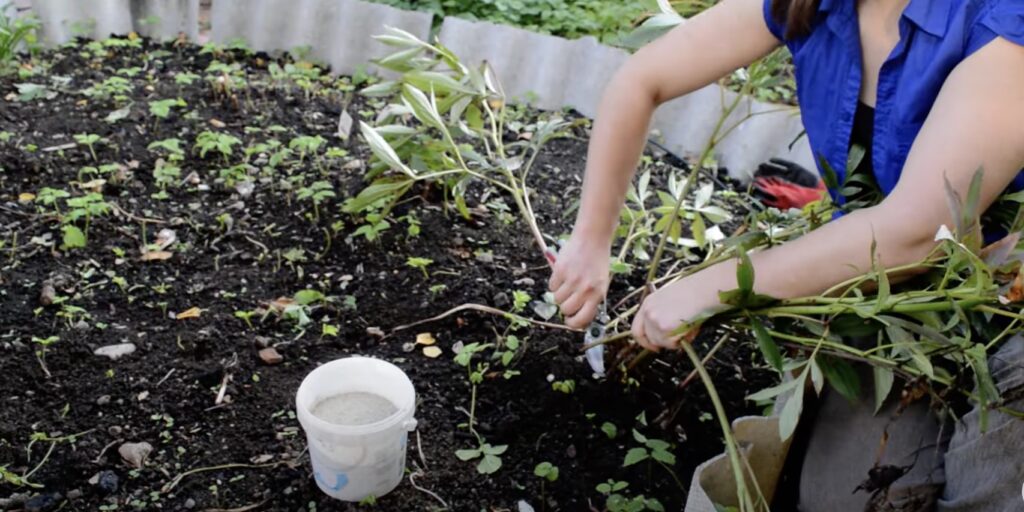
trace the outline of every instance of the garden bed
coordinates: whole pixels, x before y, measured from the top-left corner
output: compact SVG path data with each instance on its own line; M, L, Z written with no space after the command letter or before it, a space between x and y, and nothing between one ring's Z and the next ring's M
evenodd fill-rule
M390 227L368 241L364 222L339 213L339 205L362 190L370 153L355 132L346 140L337 137L341 112L372 122L379 105L353 92L366 78L324 78L306 66L247 52L121 38L113 43L78 43L43 55L19 77L0 78L0 241L0 370L5 382L0 418L0 468L31 481L38 489L13 480L0 485L0 498L55 493L71 499L63 510L230 509L257 504L268 510L344 509L319 492L311 476L302 432L294 415L294 394L303 377L320 363L358 353L390 360L408 372L418 391L418 431L411 436L408 464L418 486L436 493L453 510L513 510L524 499L537 510L603 510L606 500L596 487L610 480L629 482L622 495L657 498L667 511L681 508L694 466L722 450L721 433L699 382L679 391L677 383L691 368L669 353L634 375L639 385L593 378L579 351L582 336L555 329L522 329L511 378L489 372L477 392L477 429L493 444L509 445L500 470L487 476L456 457L455 450L475 447L473 436L462 427L471 396L465 368L452 361L454 343L493 343L508 321L470 311L392 334L392 329L471 302L511 310L520 291L540 300L549 274L526 232L504 222L500 195L471 193L469 220L443 207L440 190L421 187L386 218ZM568 233L586 153L586 129L576 127L575 136L552 141L539 156L531 184L539 192L533 203L546 233ZM728 343L709 366L731 417L753 411L742 397L770 382L769 373L754 369L749 343ZM639 445L631 430L671 443L676 479L652 459L623 468L625 453ZM406 479L396 491L376 501L378 510L430 510L442 503ZM154 447L142 468L130 468L117 453L122 444L141 442ZM94 349L120 343L133 343L135 352L114 360L94 354ZM413 343L419 333L430 333L443 353L432 359ZM542 485L533 468L543 461L559 467L559 479ZM639 270L613 284L612 299L643 280ZM173 143L151 144L176 138L183 153L176 174L169 169ZM681 402L678 415L662 430L652 419ZM290 299L307 289L323 295L299 309ZM553 390L551 380L575 382L571 394ZM295 144L287 155L279 151L298 138L319 136L323 141ZM260 349L273 346L284 360L261 359ZM721 334L708 331L698 341L702 352ZM653 166L658 181L672 166L661 161ZM94 208L87 225L73 210ZM409 264L412 257L432 261L422 269ZM538 114L522 110L524 121Z

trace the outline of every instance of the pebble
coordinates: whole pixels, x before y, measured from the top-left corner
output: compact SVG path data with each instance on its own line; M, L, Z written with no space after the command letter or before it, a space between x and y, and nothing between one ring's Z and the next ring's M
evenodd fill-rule
M135 468L142 468L146 459L153 449L152 445L146 442L139 443L126 443L121 446L118 451L124 461L131 466Z
M136 351L136 346L132 343L122 343L120 344L110 345L98 348L94 351L94 355L106 357L112 360L116 360L123 356L131 354Z
M102 395L96 400L96 404L99 406L103 406L108 405L111 401L111 396L109 395Z
M529 277L525 277L514 282L514 284L521 286L530 287L534 286L536 283L534 279Z
M272 340L270 338L263 336L256 336L255 341L256 345L260 348L267 348L272 344Z
M271 365L275 365L283 362L283 357L276 349L272 347L268 347L259 351L259 356L262 361L266 364Z
M39 299L40 304L46 306L51 305L54 301L56 297L56 291L54 285L51 281L45 281L42 286Z
M75 330L84 331L88 331L91 327L88 322L84 320L80 320L74 324L73 327Z
M195 500L191 498L190 498L185 502L184 506L188 509L192 509L195 508L196 504Z
M494 296L492 300L495 307L500 308L505 307L509 305L509 298L507 293L503 292L499 292Z
M60 504L61 496L59 493L48 493L35 496L24 503L24 512L47 512L55 509Z
M81 498L83 494L82 490L76 489L75 489L70 491L67 494L67 499L70 500L77 500Z
M118 491L119 483L119 477L115 472L108 470L100 472L97 484L100 489L106 494L112 494Z
M114 426L110 426L108 429L108 434L109 434L114 437L120 436L123 431L122 427L115 425Z

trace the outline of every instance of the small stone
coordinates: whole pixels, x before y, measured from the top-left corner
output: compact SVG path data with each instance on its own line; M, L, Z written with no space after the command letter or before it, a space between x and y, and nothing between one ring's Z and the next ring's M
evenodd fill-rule
M67 494L67 499L70 500L77 500L81 498L83 494L82 490L76 489L75 489L70 491Z
M263 336L255 336L255 344L260 348L267 348L272 344L272 340L270 338Z
M88 331L91 327L89 323L84 320L80 320L74 324L73 327L75 330L84 331Z
M569 458L575 458L577 454L577 451L574 445L569 445L567 449L566 450L566 456Z
M378 327L367 327L366 331L368 335L380 338L386 337L384 331Z
M96 400L96 404L99 406L104 406L108 405L111 401L111 396L109 395L102 395Z
M121 446L118 451L124 461L130 466L138 469L143 467L148 456L153 451L153 446L146 442L139 443L126 443Z
M184 505L186 509L191 509L195 508L196 504L195 500L191 498L190 498L188 499L187 499Z
M116 437L121 435L123 431L122 427L115 425L114 426L110 426L108 429L108 434L112 436L112 437Z
M534 286L536 283L534 279L529 277L525 277L514 282L514 284L521 286L530 287Z
M503 308L509 305L509 298L507 293L503 292L499 292L493 297L492 301L495 307L499 308Z
M54 301L56 297L56 291L54 285L51 281L45 281L42 286L39 299L40 304L47 306L51 305Z
M95 355L100 356L107 357L112 360L116 360L123 356L131 354L136 351L136 346L132 343L122 343L120 344L110 345L98 348L94 352Z
M137 399L140 402L145 400L149 397L150 393L149 391L143 391L138 394Z
M24 505L24 512L47 512L55 509L60 503L62 496L58 493L49 493L36 496L28 500Z
M109 470L107 470L100 473L97 483L98 486L102 492L108 495L117 492L119 485L119 478L117 474Z
M269 365L273 365L280 364L284 359L282 355L273 347L269 347L259 351L259 357L265 364Z

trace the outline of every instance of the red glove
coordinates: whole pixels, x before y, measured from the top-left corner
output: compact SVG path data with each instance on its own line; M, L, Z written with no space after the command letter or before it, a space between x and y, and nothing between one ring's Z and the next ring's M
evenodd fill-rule
M826 189L824 183L819 181L816 187L812 188L802 186L789 182L777 177L762 176L754 179L754 186L761 195L762 201L765 205L778 208L784 210L792 208L802 208L812 202L822 199Z

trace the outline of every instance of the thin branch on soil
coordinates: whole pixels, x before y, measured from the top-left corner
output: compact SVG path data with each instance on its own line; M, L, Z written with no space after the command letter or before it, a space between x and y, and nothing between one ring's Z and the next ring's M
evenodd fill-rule
M164 383L164 382L177 370L172 368L156 385L156 387L158 387Z
M446 501L434 492L420 486L415 482L415 476L420 475L422 476L423 474L422 470L417 470L416 472L410 473L409 478L410 483L413 487L419 491L424 493L432 497L440 503L445 510L450 508Z
M424 324L441 320L459 312L468 310L472 310L498 316L501 316L543 327L554 329L564 330L572 332L582 332L581 330L558 324L535 320L524 317L495 308L478 304L466 303L451 309L439 315L412 323L396 327L391 330L392 333L404 330Z
M93 462L95 464L100 464L102 458L108 449L118 444L123 442L123 439L118 439L111 442L103 448L97 457Z
M204 512L247 512L261 507L266 504L270 500L263 500L261 502L237 508L227 509L215 508L205 509Z
M416 430L416 442L418 454L421 461L424 469L429 469L429 468L427 463L422 449L421 438L419 430Z
M110 203L110 206L117 214L136 222L141 222L149 224L166 224L167 221L156 219L141 217L135 215L123 209L115 203Z
M197 468L181 473L161 488L161 493L168 493L180 484L182 480L190 476L204 472L217 471L231 469L259 469L275 467L285 465L294 464L296 461L280 461L272 463L255 465L251 464L232 463L216 466Z

